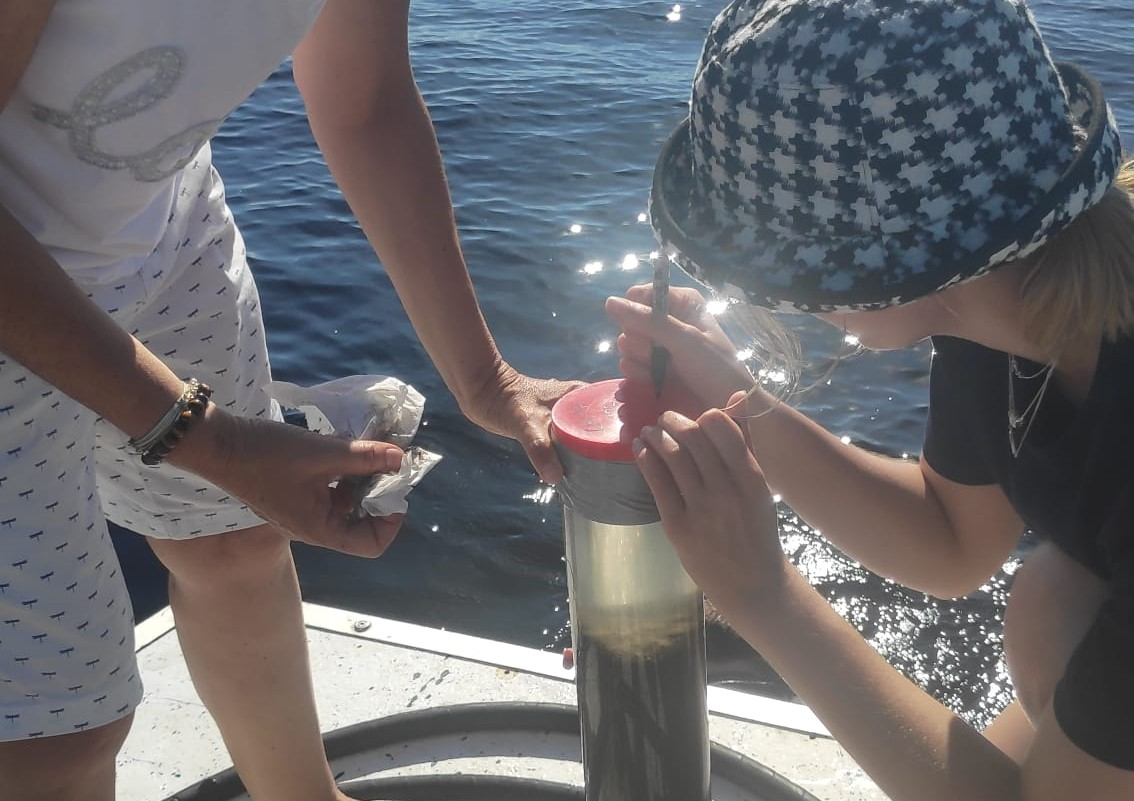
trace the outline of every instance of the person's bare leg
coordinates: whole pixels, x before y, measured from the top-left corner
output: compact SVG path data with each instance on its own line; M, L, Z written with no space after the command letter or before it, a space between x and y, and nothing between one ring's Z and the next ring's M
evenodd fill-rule
M1018 697L984 733L1006 753L1018 760L1028 753L1034 731L1032 722L1040 719L1050 704L1056 686L1072 654L1091 625L1109 591L1102 580L1054 546L1044 542L1036 548L1015 576L1006 610L1004 628L1006 662Z
M236 768L251 796L258 801L338 801L346 798L335 787L322 744L315 707L297 577L288 541L269 525L187 541L149 540L156 554L171 572L170 598L179 637L195 687L217 723Z
M128 733L133 715L112 723L79 733L36 739L0 743L0 799L26 801L115 801L115 758Z

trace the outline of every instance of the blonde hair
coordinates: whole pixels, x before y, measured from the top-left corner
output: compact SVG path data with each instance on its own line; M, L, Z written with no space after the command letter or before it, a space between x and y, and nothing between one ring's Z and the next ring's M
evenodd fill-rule
M1026 274L1022 287L1027 334L1053 358L1057 357L1060 342L1082 335L1097 334L1110 341L1134 333L1134 159L1122 165L1115 183L1098 203L1082 214L1034 253L1022 259Z
M1021 288L1026 332L1054 361L1063 342L1081 335L1096 334L1110 341L1134 334L1134 158L1122 164L1116 180L1102 199L1020 262L1026 274ZM819 372L819 377L800 390L799 383L805 368L797 336L768 310L748 305L735 319L762 369L759 375L774 372L782 378L773 394L783 399L794 393L808 390L826 379L835 367L853 353L836 353Z

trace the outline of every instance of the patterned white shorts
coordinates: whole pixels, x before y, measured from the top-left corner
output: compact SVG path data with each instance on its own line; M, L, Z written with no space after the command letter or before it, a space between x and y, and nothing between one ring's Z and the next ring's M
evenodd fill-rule
M246 506L194 476L166 465L149 469L125 449L125 435L0 352L0 741L65 734L104 725L126 715L139 703L143 691L135 664L131 605L104 518L151 537L183 539L249 527L261 522ZM219 178L210 170L191 191L182 190L170 218L173 232L138 273L108 284L84 286L90 297L183 378L196 377L214 387L213 400L239 414L279 417L279 407L264 393L270 374L257 292L246 262L244 244L229 215ZM194 215L189 225L176 225L178 215Z

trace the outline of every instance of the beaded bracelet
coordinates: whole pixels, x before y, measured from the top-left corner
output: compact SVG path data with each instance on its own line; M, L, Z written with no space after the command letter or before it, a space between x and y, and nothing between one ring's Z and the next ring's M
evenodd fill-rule
M204 413L212 393L211 387L192 378L184 387L182 394L169 410L148 433L139 438L130 440L128 444L147 466L158 466L180 441L193 421Z

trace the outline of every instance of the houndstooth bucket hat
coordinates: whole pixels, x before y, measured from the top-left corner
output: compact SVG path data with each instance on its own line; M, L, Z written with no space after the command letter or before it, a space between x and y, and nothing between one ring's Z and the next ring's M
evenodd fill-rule
M1097 81L1075 64L1054 64L1023 0L736 0L714 20L693 82L690 115L666 141L655 171L650 204L651 224L664 249L692 277L731 296L767 307L813 312L880 308L910 301L1029 254L1103 196L1117 174L1122 149L1116 125Z

